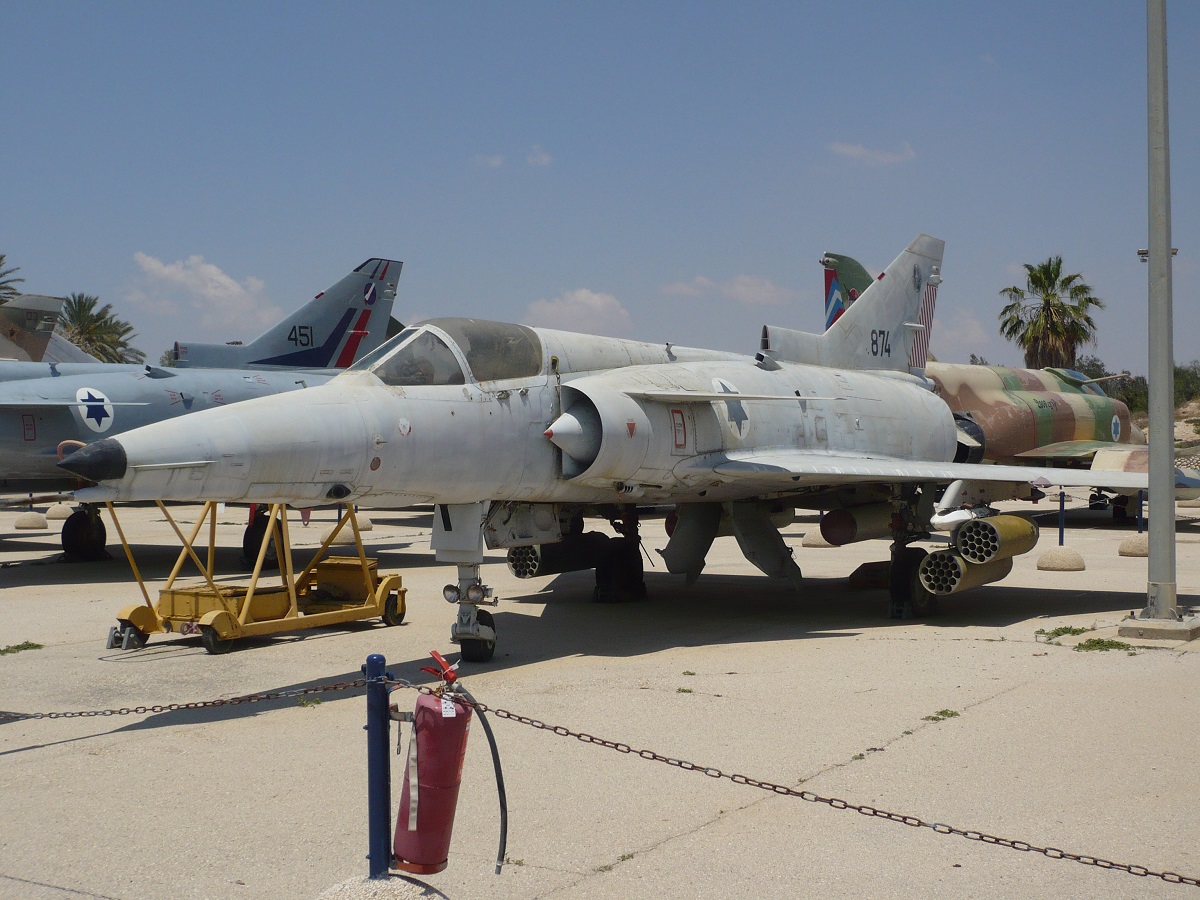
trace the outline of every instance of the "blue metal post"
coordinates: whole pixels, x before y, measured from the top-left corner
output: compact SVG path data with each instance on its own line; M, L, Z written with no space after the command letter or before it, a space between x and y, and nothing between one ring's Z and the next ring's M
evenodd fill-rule
M1065 540L1065 491L1060 490L1059 529L1059 546L1064 546Z
M1144 526L1145 522L1143 513L1144 513L1143 507L1144 491L1139 489L1137 497L1137 510L1138 534L1142 534L1144 530Z
M387 685L383 679L385 675L385 657L380 654L368 655L363 671L369 680L367 686L367 739L368 761L369 878L382 878L388 875L391 857L390 809L391 805L389 744L390 740L390 721Z

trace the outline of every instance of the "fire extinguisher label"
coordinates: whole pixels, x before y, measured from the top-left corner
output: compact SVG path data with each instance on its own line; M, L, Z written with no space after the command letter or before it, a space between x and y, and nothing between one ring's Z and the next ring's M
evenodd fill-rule
M447 696L442 696L441 701L441 706L442 716L445 718L456 717L456 710L453 700Z

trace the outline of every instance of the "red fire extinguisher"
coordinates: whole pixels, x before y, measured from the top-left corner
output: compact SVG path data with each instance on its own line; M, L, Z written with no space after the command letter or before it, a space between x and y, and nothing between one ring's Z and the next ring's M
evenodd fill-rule
M446 868L472 713L472 709L455 687L457 674L438 653L432 652L442 671L427 667L421 669L442 678L444 685L436 693L419 695L413 717L413 729L401 796L393 848L393 867L413 874L434 874Z

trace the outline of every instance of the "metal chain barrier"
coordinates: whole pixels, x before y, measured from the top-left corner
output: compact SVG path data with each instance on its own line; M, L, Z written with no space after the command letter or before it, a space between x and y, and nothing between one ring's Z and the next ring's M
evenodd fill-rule
M1052 847L1042 847L1023 840L1002 837L975 830L958 828L947 824L927 822L915 816L892 812L774 783L663 755L648 749L638 749L624 743L612 741L557 725L553 725L500 708L459 698L479 712L486 713L561 736L690 771L798 799L914 827L928 828L939 834L956 836L1017 851L1041 854L1050 859L1061 859L1103 869L1120 871L1135 876L1157 878L1169 883L1200 887L1200 879L1167 871L1159 872L1140 865L1120 863L1087 854L1078 854ZM254 694L206 701L88 711L37 713L17 713L0 711L0 721L69 718L155 713L216 707L291 698L364 687L375 679L360 678L355 680L292 690ZM385 676L379 680L396 687L411 689L428 694L436 693L439 689Z
M785 786L662 755L651 750L634 748L627 744L616 742L523 716L504 709L492 708L479 702L470 705L482 712L490 712L499 718L507 719L564 737L572 737L582 742L659 762L688 771L694 771L716 779L726 778L736 783L814 803L826 804L834 809L855 811L864 816L883 819L913 827L929 828L939 834L954 835L970 840L1004 847L1021 852L1039 853L1051 859L1062 859L1103 869L1116 870L1140 877L1153 877L1169 883L1200 887L1200 879L1171 872L1157 872L1140 865L1120 863L1086 854L1078 854L1052 847L1043 847L1021 840L1001 837L974 830L958 828L947 824L927 822L916 816L901 814Z
M254 694L204 701L99 710L39 713L20 713L0 711L0 721L73 718L170 712L182 710L191 710L291 698L336 691L340 691L367 686L368 679L363 678L351 681L284 691Z

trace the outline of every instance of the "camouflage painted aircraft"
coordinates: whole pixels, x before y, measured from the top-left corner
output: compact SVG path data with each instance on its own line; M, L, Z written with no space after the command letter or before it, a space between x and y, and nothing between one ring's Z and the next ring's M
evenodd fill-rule
M85 364L81 366L9 363L35 370L39 376L0 382L0 493L68 491L80 484L56 466L66 454L88 443L154 422L323 383L386 340L401 262L372 258L249 345L176 345L191 367L165 368L146 365ZM91 508L84 507L63 524L63 546L70 555L92 559L104 552L104 524ZM231 368L198 368L226 363Z
M25 294L0 307L0 360L22 362L62 362L103 364L55 332L65 298Z
M1105 471L1148 472L1146 438L1123 402L1107 396L1097 382L1074 370L1051 368L1038 370L929 361L924 372L953 412L962 433L960 461L1050 465ZM825 267L826 319L835 318L873 281L861 264L846 255L826 253L820 262ZM1177 484L1178 498L1194 497L1197 472L1182 469ZM1114 515L1123 519L1128 498L1119 494L1112 498ZM1102 496L1096 495L1093 502L1102 503Z
M1145 474L955 463L963 431L909 358L940 281L944 242L921 234L829 329L818 335L768 325L753 356L464 319L435 319L410 328L325 386L152 425L91 444L66 458L60 467L97 484L78 495L95 502L157 499L313 503L339 500L375 507L435 503L432 545L439 560L457 565L458 579L444 593L460 609L450 635L469 662L491 659L497 637L480 571L485 546L509 549L509 565L521 578L595 568L597 600L644 594L638 523L639 508L673 506L675 523L662 555L668 571L694 580L720 530L732 532L747 559L767 575L803 587L799 568L777 527L778 514L845 504L870 515L892 539L891 590L894 611L932 596L1004 578L1015 554L1028 551L1037 527L1016 516L983 517L989 501L1034 498L1045 485L1100 485L1128 493L1146 487ZM963 553L916 548L940 515L977 520L984 534ZM620 537L582 530L587 517L607 519Z

